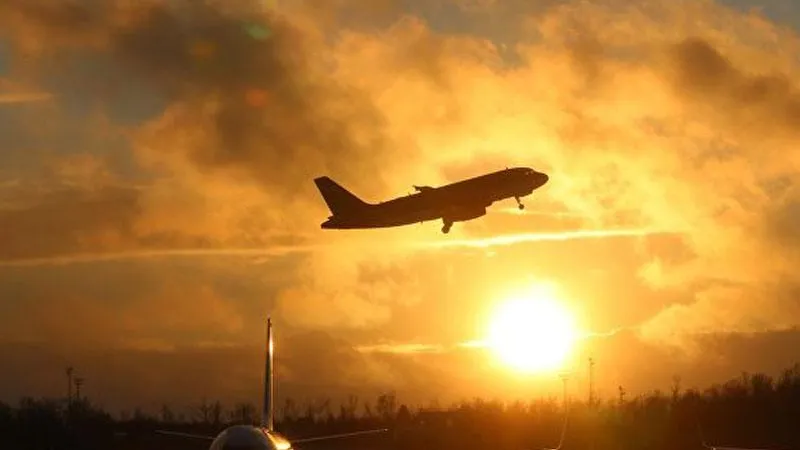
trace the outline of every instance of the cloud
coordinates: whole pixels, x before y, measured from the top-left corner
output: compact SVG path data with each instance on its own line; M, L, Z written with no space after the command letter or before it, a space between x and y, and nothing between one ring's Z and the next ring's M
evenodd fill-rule
M355 347L359 352L370 353L374 352L406 354L411 353L429 353L427 352L437 353L442 351L442 347L440 346L428 344L398 344L394 345L390 344L379 344L375 345L370 345Z
M73 252L88 247L99 249L117 248L124 245L132 236L131 226L138 214L137 192L131 189L108 187L95 192L89 192L73 189L65 189L43 195L36 204L0 210L0 226L4 231L0 239L3 260L23 257L41 257Z
M643 324L639 330L644 339L673 345L692 351L695 355L700 349L698 340L717 333L735 333L748 334L772 331L785 331L797 328L800 324L796 318L800 310L797 296L800 291L795 283L788 282L781 284L756 287L747 285L715 286L698 292L691 303L670 305L654 317Z
M4 93L0 92L0 104L26 103L33 102L48 100L52 97L48 94L44 93Z
M116 261L136 259L148 259L155 260L174 257L186 257L190 258L199 257L243 257L251 259L254 263L262 262L267 258L277 257L295 253L305 253L312 249L295 246L279 247L271 246L267 248L197 248L153 250L136 250L118 253L112 252L107 252L92 254L69 254L62 256L50 256L38 258L13 259L5 261L0 261L0 266L11 267L26 267L52 265L68 265L84 263L94 263L108 261Z
M22 103L39 102L49 100L53 97L51 94L46 92L38 92L30 88L5 78L0 77L0 104L11 104Z
M663 234L657 231L642 229L641 230L631 229L584 230L532 233L502 236L496 236L485 238L441 241L437 241L427 244L433 247L447 248L452 247L469 247L486 248L495 246L512 245L527 242L560 241L567 240L592 239L603 239L619 237L633 237L646 236L656 234Z
M727 125L737 136L762 137L768 136L771 143L778 143L782 140L796 136L796 126L800 109L800 99L793 85L792 79L783 73L750 74L739 69L718 50L705 40L696 39L687 39L675 46L672 54L674 71L674 85L683 94L696 101L701 108L712 107L723 120L730 121ZM789 166L796 169L798 162L796 155L789 154L787 160Z
M391 320L394 308L419 303L424 290L420 276L416 273L409 257L396 256L391 263L376 262L375 250L362 245L354 245L349 249L335 246L308 256L299 268L300 275L295 284L282 290L277 299L277 312L289 323L295 326L326 329L340 327L375 328ZM381 254L392 250L383 247Z
M26 286L25 297L19 298L17 304L9 308L2 337L4 341L50 345L68 353L80 350L108 350L123 348L173 348L176 342L201 336L205 339L237 336L242 328L242 317L230 299L220 296L211 285L199 285L189 290L182 281L165 282L129 293L116 295L114 302L104 301L103 296L93 296L87 292L76 291L74 283L63 283L62 292L55 300L48 286L32 285Z

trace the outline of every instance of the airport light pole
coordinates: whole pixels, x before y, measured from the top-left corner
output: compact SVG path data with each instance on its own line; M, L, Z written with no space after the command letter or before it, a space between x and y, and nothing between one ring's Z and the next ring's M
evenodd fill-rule
M595 364L594 360L591 356L588 360L589 368L589 408L593 407L594 403L594 371L593 369Z
M73 384L72 376L74 371L73 367L70 366L66 368L66 373L68 381L67 402L67 408L69 409L71 405L72 401L72 382Z
M552 449L543 449L546 450L561 450L565 441L565 437L567 426L569 419L569 404L567 390L567 382L571 372L566 371L562 371L558 375L562 382L562 400L564 413L564 417L558 446Z
M595 402L594 393L594 368L595 362L593 358L589 357L588 361L589 389L589 411L591 419L590 430L590 450L595 450L596 426L597 417L594 406Z
M85 379L81 377L79 377L75 379L76 393L76 399L79 403L81 399L81 386L85 383Z
M568 405L567 382L571 373L565 371L558 374L562 382L562 405L566 413Z

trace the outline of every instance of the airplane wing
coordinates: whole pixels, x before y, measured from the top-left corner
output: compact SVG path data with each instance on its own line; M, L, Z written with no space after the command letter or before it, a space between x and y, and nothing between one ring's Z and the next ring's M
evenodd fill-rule
M761 449L753 448L735 447L721 446L709 445L705 443L701 444L706 448L710 450L778 450L776 449Z
M178 432L163 430L156 430L155 432L159 434L180 437L197 439L204 440L208 440L212 441L216 438L214 436L202 435L188 433Z
M288 439L292 444L305 443L326 440L341 438L350 437L361 435L373 434L385 432L390 431L386 428L378 429L361 431L346 433L337 434L306 438L294 439Z
M357 436L362 435L373 434L390 431L384 427L383 429L378 429L344 433L314 437L295 439L288 439L292 444L301 443L305 443L319 441ZM214 436L202 435L164 430L156 430L155 432L159 434L179 437L213 441L215 438Z

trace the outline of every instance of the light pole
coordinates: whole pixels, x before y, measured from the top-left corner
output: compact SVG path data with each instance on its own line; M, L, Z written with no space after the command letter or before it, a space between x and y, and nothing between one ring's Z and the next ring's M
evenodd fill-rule
M594 360L591 356L588 360L589 370L589 408L593 407L594 403L594 381L593 377L594 373L593 368L595 364Z
M558 446L553 449L544 449L547 450L561 450L565 440L565 436L568 422L569 418L569 411L567 389L567 383L570 373L566 371L559 373L559 377L562 381L562 400L564 412L564 418L562 426L561 433Z
M74 371L73 367L70 366L66 368L66 373L68 380L68 387L67 406L68 410L70 408L72 401L72 376Z
M591 419L590 432L590 450L595 450L596 419L597 420L596 412L594 408L595 404L594 391L594 368L595 362L593 358L589 357L588 361L589 381L589 410Z
M76 400L80 402L81 400L81 396L80 391L81 393L81 386L85 383L85 379L81 377L79 377L75 379L76 391Z
M562 372L558 375L562 382L562 404L565 411L567 410L568 405L567 382L569 378L570 374L569 372Z

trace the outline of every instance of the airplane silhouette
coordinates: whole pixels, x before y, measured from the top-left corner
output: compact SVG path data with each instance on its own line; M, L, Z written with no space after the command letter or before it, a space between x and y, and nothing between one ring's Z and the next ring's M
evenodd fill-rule
M434 220L443 219L442 233L448 233L454 222L468 221L485 215L487 207L497 201L513 197L521 210L524 206L519 198L529 195L549 181L548 175L526 167L516 167L487 174L438 187L422 186L413 185L416 193L375 204L365 202L327 176L315 178L314 182L332 214L320 227L324 229L357 229L394 227Z
M274 430L274 415L273 354L274 350L271 319L267 319L267 347L264 390L263 407L260 426L240 425L234 425L227 428L215 436L202 435L163 430L156 430L159 434L212 441L209 450L292 450L292 445L296 444L385 432L386 428L361 431L290 440Z

